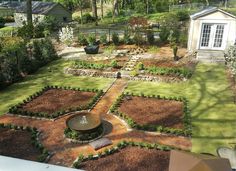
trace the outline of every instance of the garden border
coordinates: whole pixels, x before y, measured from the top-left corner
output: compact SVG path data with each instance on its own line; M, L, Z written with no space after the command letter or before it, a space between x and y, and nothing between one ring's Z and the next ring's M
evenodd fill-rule
M189 101L184 97L164 97L166 96L161 97L160 95L155 95L145 96L144 94L136 95L132 94L134 93L125 92L127 93L122 93L113 104L110 109L110 113L114 114L119 117L123 120L132 128L145 131L157 132L171 134L179 136L191 136L192 134L191 116L189 108ZM184 129L179 129L167 127L164 127L160 125L148 125L150 124L142 125L138 124L130 117L126 114L118 111L119 107L123 100L123 98L126 96L133 96L149 98L155 98L161 100L173 100L183 102L184 106L183 113L184 113L183 118L184 125Z
M120 150L129 146L136 147L145 148L149 149L165 151L169 151L173 149L178 149L178 148L165 145L162 145L157 143L153 143L139 142L129 141L123 140L116 144L116 146L112 146L111 148L105 148L104 151L100 152L97 153L99 154L93 155L94 154L89 154L89 155L85 157L83 154L80 154L73 163L72 167L79 169L81 163L90 160L97 160L100 158L102 158L113 154L120 151Z
M90 110L95 106L97 102L104 93L103 90L93 89L89 89L75 88L68 86L57 86L49 85L51 86L46 86L32 95L31 95L22 102L15 105L10 108L9 111L10 114L16 115L33 118L42 119L47 119L54 120L60 117L60 116L64 116L65 114L69 114L72 112L76 112L86 110ZM91 102L84 106L74 108L70 108L65 110L57 111L53 113L50 115L45 113L39 112L31 112L24 110L20 110L21 107L25 104L30 102L38 97L50 89L58 89L67 90L82 91L93 92L97 94L92 98Z
M5 128L14 130L27 131L31 133L31 143L40 151L41 155L39 156L38 157L37 161L40 162L47 162L49 160L52 155L52 154L48 152L48 151L42 144L41 142L40 144L39 137L40 133L41 133L37 128L33 127L25 126L26 127L22 126L18 126L13 124L8 124L0 123L0 128Z

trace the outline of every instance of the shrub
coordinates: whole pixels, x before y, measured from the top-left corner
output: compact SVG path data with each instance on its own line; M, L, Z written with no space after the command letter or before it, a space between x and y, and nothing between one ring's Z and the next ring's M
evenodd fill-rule
M177 53L178 49L179 48L175 45L174 47L173 45L173 50L174 60L177 61L178 59Z
M102 34L100 37L100 42L103 44L107 44L107 34Z
M0 28L4 27L5 23L5 22L4 18L0 17Z
M116 60L112 60L110 64L111 67L114 68L118 68L119 66Z
M138 70L144 70L144 64L141 62L139 62L136 67Z
M170 31L169 33L169 29L168 31L167 27L163 26L162 28L161 26L160 32L160 36L159 34L160 38L160 39L162 43L166 43L168 39Z
M87 41L89 44L90 45L95 45L96 41L96 37L95 34L89 34L87 40Z
M131 37L130 39L130 35L128 31L125 31L123 39L124 44L131 44L132 42Z
M155 41L154 34L152 31L148 31L147 34L147 38L148 42L150 45L154 44Z
M189 19L189 12L185 10L180 10L182 11L178 11L176 14L176 15L178 19L178 21L185 21Z
M138 71L136 70L134 70L130 72L130 75L134 77L137 76L138 76Z
M116 45L120 44L119 43L119 37L117 33L115 32L113 32L112 35L112 42Z
M67 45L68 46L69 46L73 43L74 37L74 32L72 27L66 26L67 27L63 27L59 32L59 37L60 41Z
M81 45L87 45L88 44L87 39L86 40L84 33L83 35L82 33L78 35L78 43Z
M135 32L133 39L133 40L136 45L140 45L144 43L144 40L141 33L139 32Z
M96 21L96 20L93 16L92 17L90 13L85 13L82 17L83 23L91 23Z
M24 39L28 39L33 38L34 32L31 30L34 30L34 26L29 24L27 25L25 24L17 30L17 36L22 37Z
M179 38L179 42L180 46L186 48L187 46L188 39L188 35L185 33L181 33Z

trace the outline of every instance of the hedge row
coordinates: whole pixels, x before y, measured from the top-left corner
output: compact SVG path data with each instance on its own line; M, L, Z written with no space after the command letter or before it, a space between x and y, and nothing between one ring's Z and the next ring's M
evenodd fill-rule
M192 132L191 124L191 120L189 106L188 102L189 103L187 99L183 97L164 97L166 96L161 97L160 95L156 95L146 96L143 94L138 95L141 97L149 98L153 98L165 100L172 100L179 101L184 103L184 108L183 110L184 114L183 119L184 125L184 129L178 129L174 128L164 127L160 125L150 125L148 124L144 125L140 125L137 123L131 118L126 114L118 111L118 109L123 100L125 96L134 96L134 94L130 93L127 92L127 93L120 95L116 101L114 103L110 109L110 113L111 112L117 115L126 121L129 126L136 129L140 130L149 131L156 131L170 134L187 136L191 136Z
M165 151L169 151L176 148L168 146L165 145L161 145L156 143L151 144L151 143L140 142L136 142L130 141L129 142L124 140L124 141L119 142L116 146L109 149L107 148L102 152L98 152L98 154L96 155L90 154L87 156L82 155L84 154L80 154L76 160L73 164L73 167L79 169L81 167L81 163L90 160L96 160L100 158L105 157L109 155L113 154L120 151L122 149L128 146L138 147L143 148L149 149L153 149Z
M26 126L27 127L14 125L12 124L8 124L0 123L0 128L4 128L16 130L27 131L31 133L31 141L32 145L33 145L40 151L41 155L39 156L38 156L37 160L40 162L44 162L47 158L49 155L49 153L45 147L40 143L38 139L39 131L38 132L37 128L33 127L34 128L30 127Z
M152 67L146 67L145 70L145 72L153 75L171 75L187 78L192 78L190 77L194 74L193 73L191 70L184 68L168 68Z
M92 62L77 60L79 61L75 61L72 65L72 68L79 69L77 68L82 69L80 68L85 69L94 69L101 70L106 69L111 67L114 68L118 68L122 66L119 66L116 60L112 60L109 64L97 63L92 63Z
M103 92L102 90L94 89L89 89L75 88L69 87L51 86L46 86L46 87L30 96L22 102L14 106L9 109L9 113L14 114L27 116L34 117L42 117L50 119L53 119L68 113L76 111L86 110L91 109L98 100L103 94ZM22 106L30 102L38 97L50 89L61 89L66 90L83 91L92 92L96 92L96 94L88 104L86 105L74 108L70 108L52 113L51 115L47 113L39 112L33 112L22 110Z

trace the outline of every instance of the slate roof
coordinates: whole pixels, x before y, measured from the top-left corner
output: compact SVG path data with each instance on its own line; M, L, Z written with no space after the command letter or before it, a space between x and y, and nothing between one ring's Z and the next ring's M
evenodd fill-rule
M236 16L234 16L234 15L227 12L216 7L209 7L207 8L202 10L190 16L190 18L194 20L199 18L203 16L206 16L207 15L218 11L223 13L227 15L233 17L231 18L236 18Z
M32 1L32 13L35 14L44 14L44 15L46 14L53 8L57 5L58 5L58 3L50 2L33 1ZM16 9L16 12L21 13L25 13L27 8L26 7L26 2L22 2L21 6Z
M14 9L20 6L22 4L19 2L11 1L13 2L7 1L3 1L5 2L0 3L0 7L13 8Z

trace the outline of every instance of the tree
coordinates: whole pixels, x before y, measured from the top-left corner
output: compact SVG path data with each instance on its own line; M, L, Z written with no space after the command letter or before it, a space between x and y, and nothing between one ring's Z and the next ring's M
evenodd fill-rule
M92 12L93 16L97 21L97 4L96 0L91 0Z
M32 0L27 0L26 4L27 8L26 7L27 11L27 24L29 25L33 25L32 18Z
M104 16L104 13L103 8L104 0L100 0L101 6L101 18L105 17Z

